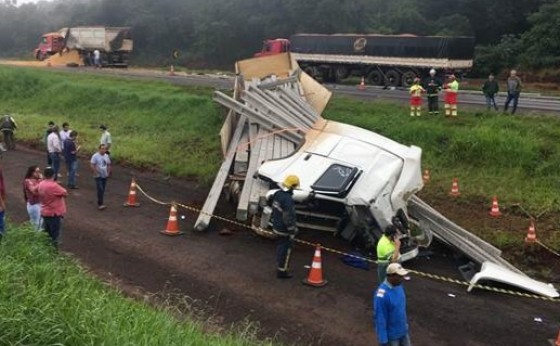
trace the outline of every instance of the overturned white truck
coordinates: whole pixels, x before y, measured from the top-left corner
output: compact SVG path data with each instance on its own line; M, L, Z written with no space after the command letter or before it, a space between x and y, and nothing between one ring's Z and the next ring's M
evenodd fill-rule
M237 204L237 220L250 223L255 232L263 234L263 230L270 229L270 210L266 199L276 190L287 175L296 174L302 183L294 196L297 202L297 223L301 230L312 229L331 232L340 238L374 248L384 229L392 223L402 229L402 262L414 258L421 246L428 247L433 237L463 253L475 262L475 270L481 269L478 274L471 273L473 285L479 281L493 280L520 287L535 293L558 298L558 293L552 286L532 280L501 257L501 251L450 221L414 195L423 188L421 173L421 149L415 146L407 146L362 128L324 119L321 115L331 96L330 92L300 70L295 60L287 53L241 61L236 64L237 76L232 97L216 90L214 100L230 110L221 132L224 161L195 226L198 231L206 229L222 191Z

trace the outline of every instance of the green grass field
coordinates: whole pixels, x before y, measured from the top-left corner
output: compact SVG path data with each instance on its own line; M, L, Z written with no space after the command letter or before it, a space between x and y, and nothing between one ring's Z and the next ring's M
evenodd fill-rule
M125 298L113 288L93 278L76 262L68 257L56 255L49 244L46 233L37 233L24 227L10 228L7 235L0 245L0 314L0 345L113 345L117 346L158 345L272 345L273 341L258 341L255 333L256 327L246 324L231 331L209 334L207 325L192 321L188 305L183 304L181 318L177 318L177 305L156 310L147 303Z

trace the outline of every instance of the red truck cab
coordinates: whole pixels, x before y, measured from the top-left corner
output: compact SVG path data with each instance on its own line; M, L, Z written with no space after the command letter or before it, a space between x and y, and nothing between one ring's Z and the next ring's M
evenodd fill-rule
M290 41L287 39L274 39L272 40L265 40L263 46L262 51L255 54L255 57L260 57L273 55L282 53L289 52L290 48Z
M49 56L60 52L64 45L64 37L58 33L54 32L55 33L49 33L45 34L41 37L41 41L37 49L35 49L34 55L37 60L44 60L49 57Z

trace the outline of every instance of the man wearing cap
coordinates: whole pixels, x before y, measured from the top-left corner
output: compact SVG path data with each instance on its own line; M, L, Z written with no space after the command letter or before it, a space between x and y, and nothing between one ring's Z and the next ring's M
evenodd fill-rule
M293 276L289 271L289 263L291 250L293 245L293 241L297 232L295 208L295 204L293 198L293 190L299 187L299 178L294 175L288 175L282 184L282 189L278 190L273 196L272 209L272 218L273 232L278 236L276 253L277 257L277 278L283 279L287 279Z
M379 344L383 346L411 346L409 335L406 308L406 296L402 284L404 277L410 273L402 267L399 263L391 263L387 268L387 276L385 280L377 289L374 294L373 302L374 306L374 322Z
M104 145L106 150L106 154L110 156L110 151L112 143L112 140L111 135L107 129L106 125L103 124L99 126L102 131L102 134L100 140L100 145Z

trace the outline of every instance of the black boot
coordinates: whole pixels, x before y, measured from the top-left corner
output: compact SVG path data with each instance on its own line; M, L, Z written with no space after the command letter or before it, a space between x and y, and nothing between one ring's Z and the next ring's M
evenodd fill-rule
M277 278L282 279L289 279L293 277L293 276L294 275L287 271L277 270Z

